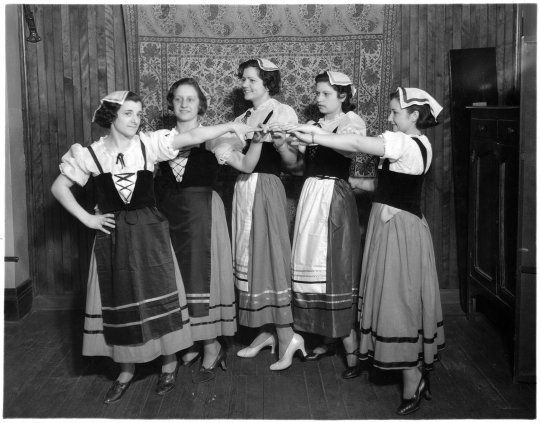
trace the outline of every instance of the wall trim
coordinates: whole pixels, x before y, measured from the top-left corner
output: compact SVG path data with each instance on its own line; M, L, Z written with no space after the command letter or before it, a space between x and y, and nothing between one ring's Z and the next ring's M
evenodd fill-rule
M4 319L7 321L19 321L24 317L32 310L33 302L33 290L32 281L30 278L15 288L5 288L4 307Z

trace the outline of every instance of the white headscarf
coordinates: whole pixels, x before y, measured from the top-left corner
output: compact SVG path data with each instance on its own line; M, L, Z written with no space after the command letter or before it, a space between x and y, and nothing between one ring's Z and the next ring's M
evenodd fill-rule
M276 65L267 59L257 58L259 59L256 59L260 68L263 70L268 71L278 71L279 69Z
M435 99L426 92L420 89L416 88L406 88L398 87L401 108L403 109L412 105L420 105L429 104L431 112L435 119L437 119L437 117L443 108Z
M337 85L344 86L351 85L351 92L352 96L354 96L356 92L356 88L350 78L345 74L340 72L335 71L331 71L327 70L329 71L324 71L327 73L331 85Z
M93 115L92 122L94 122L96 113L102 106L104 101L116 103L122 105L126 98L129 92L130 91L116 91L109 94L100 101L100 105L95 111Z

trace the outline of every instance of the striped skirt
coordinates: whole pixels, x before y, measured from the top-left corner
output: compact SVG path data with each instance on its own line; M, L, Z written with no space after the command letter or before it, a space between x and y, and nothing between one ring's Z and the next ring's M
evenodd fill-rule
M159 338L151 340L145 343L136 345L112 345L106 343L103 333L103 324L101 298L97 270L96 258L93 251L91 258L87 292L83 340L83 356L108 356L118 363L142 363L150 361L162 355L170 355L193 345L191 334L187 304L182 280L176 259L173 254L177 288L178 288L178 297L182 311L182 317L184 324L182 329L169 333Z
M330 337L348 336L357 323L358 291L360 274L361 244L359 222L355 198L348 182L341 180L313 178L307 178L302 191L297 209L292 256L294 329Z
M210 285L210 294L209 315L204 317L190 317L192 338L195 341L214 339L218 336L233 336L237 330L232 260L229 233L223 203L220 196L214 191L212 195L211 264Z
M87 292L86 312L83 342L83 355L107 355L117 362L130 363L144 362L152 360L160 355L169 355L192 345L185 291L170 239L168 221L154 206L135 210L115 212L116 227L108 234L97 232L92 254Z
M360 338L360 348L361 360L372 356L374 366L384 369L409 369L423 364L427 370L432 369L434 361L438 359L438 351L443 349L445 345L442 310L432 241L427 221L405 211L400 211L388 220L384 219L385 204L373 203L367 231L360 286L359 310L361 331Z
M233 202L233 263L239 303L238 320L239 324L250 327L259 327L265 324L289 324L293 322L291 307L291 275L290 270L291 250L286 211L287 203L285 191L281 180L275 175L260 173L239 175L235 187Z

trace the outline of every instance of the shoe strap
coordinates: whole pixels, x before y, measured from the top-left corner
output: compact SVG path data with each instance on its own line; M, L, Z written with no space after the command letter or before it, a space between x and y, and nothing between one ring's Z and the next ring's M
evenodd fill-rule
M345 355L355 355L359 357L360 355L358 347L357 349L350 353L347 353L345 350Z

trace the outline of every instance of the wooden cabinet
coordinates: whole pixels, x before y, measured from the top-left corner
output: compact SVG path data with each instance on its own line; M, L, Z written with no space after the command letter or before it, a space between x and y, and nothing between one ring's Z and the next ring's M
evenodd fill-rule
M469 208L468 259L468 319L474 320L477 295L481 295L498 304L503 308L513 313L516 302L516 284L519 172L519 107L469 107L471 115L470 141Z
M537 295L536 282L536 231L536 219L537 203L536 192L537 112L537 47L536 36L527 36L522 38L521 63L521 99L520 108L521 112L520 139L520 174L518 220L518 242L516 302L514 368L514 381L519 382L536 382L536 302ZM534 16L536 16L536 5L533 6Z

